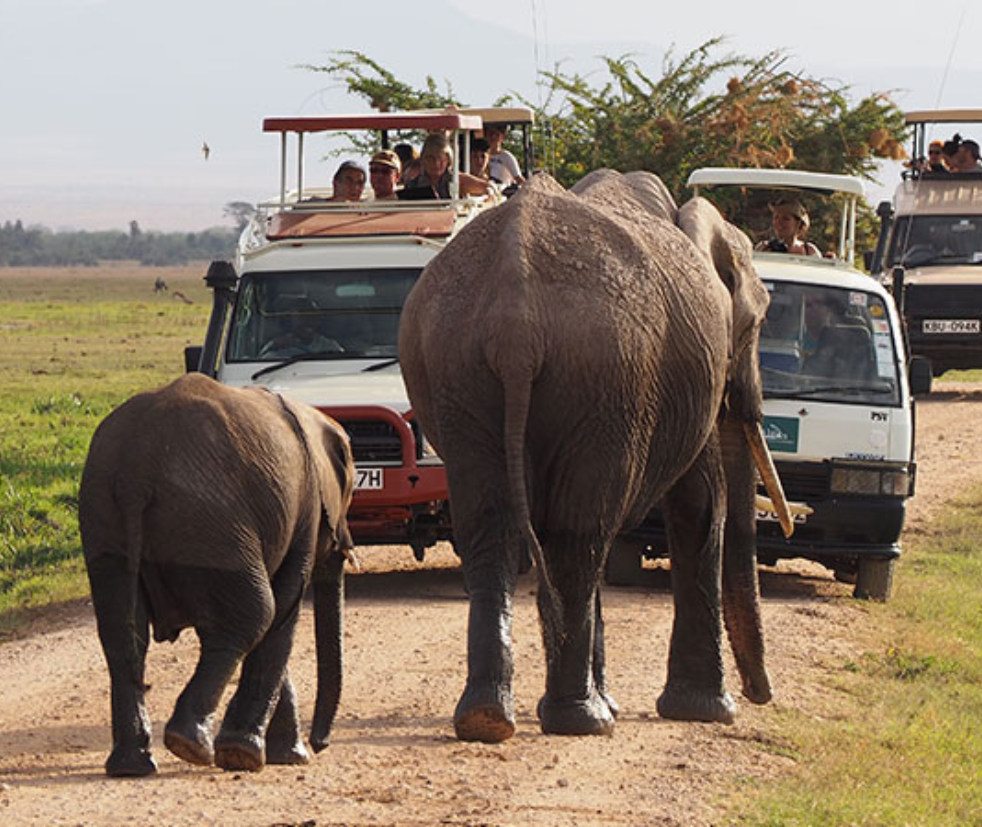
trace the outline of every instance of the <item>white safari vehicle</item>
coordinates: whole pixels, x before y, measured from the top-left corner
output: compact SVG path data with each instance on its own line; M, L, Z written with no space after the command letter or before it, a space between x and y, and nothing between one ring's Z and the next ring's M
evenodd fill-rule
M906 320L910 347L913 355L929 361L927 373L937 376L949 369L982 369L982 175L978 172L956 173L934 173L928 168L907 170L894 195L893 203L883 202L878 208L882 223L880 239L870 269L895 285L894 294L901 297L902 313ZM912 158L924 158L928 140L928 128L941 123L951 130L974 124L982 132L982 109L950 109L908 112L904 118L913 128Z
M909 386L901 322L891 296L877 280L853 268L856 204L864 193L862 181L853 177L784 170L706 168L694 171L687 182L699 195L714 187L731 186L781 191L839 194L843 204L837 249L826 259L775 252L755 252L755 266L770 294L770 305L760 338L760 362L764 392L764 431L789 500L807 504L813 513L796 515L793 537L786 540L774 516L764 511L758 515L758 559L768 566L783 558L804 558L824 564L841 579L856 582L855 595L885 599L889 596L908 497L913 493L915 464L913 402ZM637 531L620 538L611 555L608 581L628 582L641 554L654 558L665 554L663 532L656 513ZM822 314L825 327L818 331L818 314Z
M233 262L213 262L205 279L214 292L214 306L203 347L187 349L187 369L198 370L233 386L259 385L309 403L341 422L351 438L357 473L357 486L348 522L356 544L407 544L421 560L427 546L451 536L445 471L442 463L424 440L411 411L398 363L397 334L403 303L425 265L476 215L500 202L502 196L459 197L460 156L467 160L469 139L488 120L522 127L532 123L529 109L496 109L276 118L266 119L263 130L281 135L280 189L279 196L260 205L240 239ZM305 178L304 155L313 134L375 129L387 146L393 133L446 131L462 149L454 157L449 199L375 201L369 196L357 202L330 201L328 188L313 186ZM296 163L296 186L287 189L288 169Z

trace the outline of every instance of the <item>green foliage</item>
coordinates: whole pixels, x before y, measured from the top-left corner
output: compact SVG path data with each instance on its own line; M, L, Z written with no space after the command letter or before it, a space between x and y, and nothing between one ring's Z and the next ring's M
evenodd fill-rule
M352 50L333 51L328 63L324 65L301 64L298 68L325 74L341 81L348 93L365 99L372 108L380 112L390 112L429 109L442 109L448 106L461 105L447 81L445 91L440 91L438 84L431 76L426 76L423 89L415 88L397 78L377 62L360 52ZM379 148L378 136L367 136L362 133L351 133L347 136L356 152L367 155ZM421 142L422 136L412 131L394 133L395 140Z
M539 105L511 93L498 102L520 102L536 111L534 138L537 158L559 182L568 187L593 169L648 170L659 175L679 201L685 198L685 182L692 171L705 166L721 166L798 169L873 177L879 159L904 157L901 142L907 136L902 113L885 94L875 94L851 103L848 87L811 78L787 68L788 57L778 49L757 58L719 52L724 40L715 37L680 58L668 53L658 74L647 72L635 57L601 58L605 72L587 77L555 70L542 73L546 101ZM327 66L303 68L325 72L380 112L461 104L450 90L440 95L432 78L427 77L424 90L414 89L362 53L339 51ZM730 219L756 236L770 225L764 192L746 202L739 192L722 191L713 197ZM807 205L812 216L812 238L821 246L834 247L839 206L816 201ZM875 215L866 207L858 222L858 249L872 249L876 231ZM363 138L355 147L366 152L371 142Z
M94 267L103 261L136 261L144 265L162 266L229 257L234 247L236 232L232 230L212 229L197 233L172 233L142 232L135 222L131 222L129 233L107 231L99 232L54 232L42 227L26 227L19 220L15 222L6 221L0 228L0 266L79 266Z

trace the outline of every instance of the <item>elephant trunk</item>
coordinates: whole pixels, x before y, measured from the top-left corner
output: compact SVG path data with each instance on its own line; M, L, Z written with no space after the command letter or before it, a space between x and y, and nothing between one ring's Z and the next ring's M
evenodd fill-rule
M313 719L309 742L316 753L322 751L327 745L339 702L342 683L343 655L343 609L344 555L334 552L314 567L313 586L318 685Z
M721 433L727 482L727 520L725 526L722 580L722 597L724 622L741 678L743 695L755 703L767 703L773 695L766 668L756 560L756 520L754 472L755 458L746 438L746 428L728 416L724 421Z

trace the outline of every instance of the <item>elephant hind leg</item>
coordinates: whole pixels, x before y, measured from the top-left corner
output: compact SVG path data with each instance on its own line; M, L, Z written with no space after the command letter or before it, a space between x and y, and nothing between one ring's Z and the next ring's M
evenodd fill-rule
M455 734L460 740L490 743L500 743L512 737L516 728L512 687L513 667L511 649L512 600L508 590L471 589L468 634L468 681L454 713Z
M140 593L137 573L128 571L126 558L109 554L88 558L87 565L98 631L110 674L113 748L105 764L106 774L115 777L140 777L155 773L157 769L151 750L150 722L145 705L145 660L149 639L149 626L145 601Z
M287 761L291 750L297 759L307 756L301 738L296 712L296 696L287 673L287 665L292 648L305 582L305 563L314 553L312 540L308 543L301 542L292 549L275 575L271 585L270 600L275 599L275 612L264 635L245 657L237 689L230 702L215 744L215 764L226 770L259 771L267 761L267 728L273 715L277 713L278 760L282 763L304 763L303 759ZM292 709L292 728L289 718Z
M273 597L268 585L256 586L263 581L260 576L246 572L211 571L203 572L199 569L182 578L184 594L190 605L198 604L200 618L195 627L200 640L200 654L195 672L176 702L174 711L165 728L165 746L182 760L201 765L209 765L215 762L213 731L216 710L222 694L245 655L263 638L273 619Z
M605 687L602 620L598 629L597 621L600 617L597 584L599 577L599 562L595 569L590 561L601 558L590 550L601 546L598 540L576 535L553 536L547 540L545 550L551 578L562 599L562 628L553 628L544 620L550 615L542 610L549 599L540 583L538 599L543 625L544 646L547 654L547 691L538 704L537 712L543 733L571 735L611 735L614 729L616 704L608 701Z

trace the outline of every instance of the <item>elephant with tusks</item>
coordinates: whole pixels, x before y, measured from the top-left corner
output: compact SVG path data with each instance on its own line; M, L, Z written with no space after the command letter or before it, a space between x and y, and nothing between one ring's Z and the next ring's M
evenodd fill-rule
M756 347L769 296L753 269L750 241L699 197L679 208L656 175L607 171L594 172L569 191L540 173L508 202L474 219L427 267L407 300L400 328L400 356L407 389L422 428L446 464L455 537L469 596L466 684L453 718L458 738L498 743L515 733L511 610L517 577L529 558L538 566L538 602L547 667L545 692L537 707L542 730L550 734L609 734L619 708L607 689L599 584L607 553L618 533L638 524L659 503L665 513L675 608L666 684L656 704L660 715L674 719L733 722L736 705L724 687L721 617L725 621L747 699L764 704L772 695L764 660L754 541L756 459L786 525L791 521L761 433L762 395Z
M215 764L229 770L260 770L265 763L298 764L309 760L299 729L297 697L286 668L306 585L313 584L319 686L309 742L317 752L326 745L341 691L343 564L352 545L345 518L355 479L349 440L340 426L313 408L258 388L234 389L195 372L123 403L100 424L93 437L80 484L79 524L99 634L110 673L113 747L105 768L110 776L143 776L155 772L145 700L145 661L151 629L156 641L175 640L183 628L194 627L201 646L196 670L178 699L164 733L164 743L176 756L195 764ZM216 738L213 734L214 717L224 689L241 663L241 675Z

